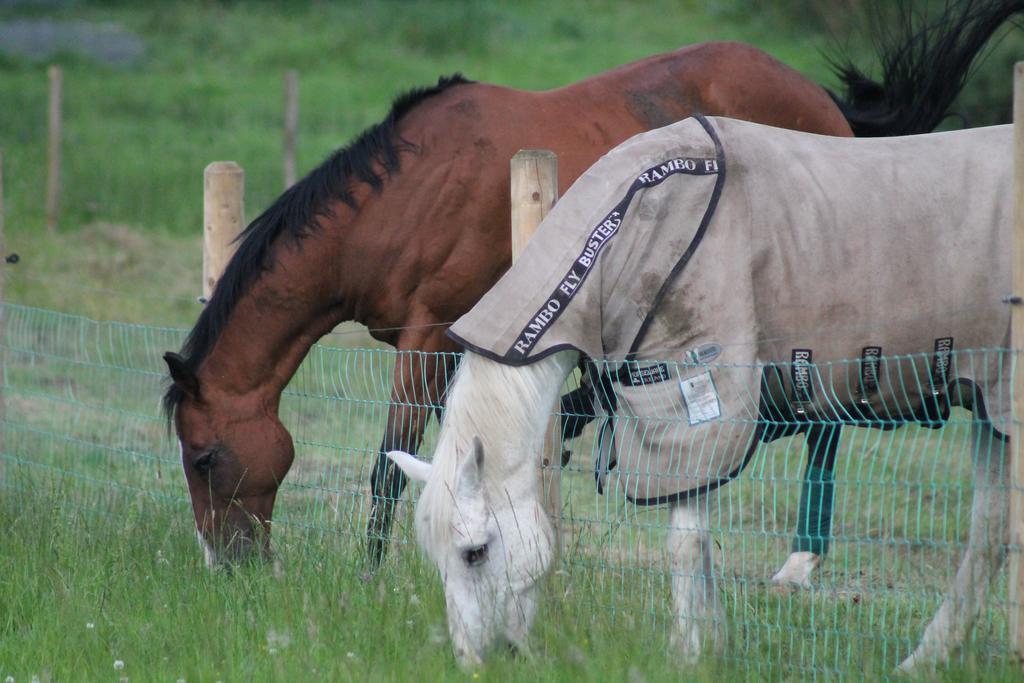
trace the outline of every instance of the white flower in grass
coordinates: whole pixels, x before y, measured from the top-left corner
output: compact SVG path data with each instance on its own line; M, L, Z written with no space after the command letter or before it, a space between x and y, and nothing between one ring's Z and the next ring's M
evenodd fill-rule
M428 630L428 642L434 645L442 645L447 641L448 635L447 628L439 624L432 624Z
M125 665L124 661L117 659L119 660L115 660L113 665L114 669L119 671L124 669Z
M92 630L95 628L95 624L92 622L87 622L84 627L88 630Z
M585 665L587 662L587 656L581 648L574 644L570 644L567 650L567 658L571 661L579 665Z
M5 683L15 683L15 680L13 676L8 675L5 679Z
M346 653L346 657L351 659L356 657L355 653L351 651L350 651Z
M287 648L291 642L291 637L289 632L285 630L279 632L274 629L269 629L266 637L268 650L273 653L280 649Z

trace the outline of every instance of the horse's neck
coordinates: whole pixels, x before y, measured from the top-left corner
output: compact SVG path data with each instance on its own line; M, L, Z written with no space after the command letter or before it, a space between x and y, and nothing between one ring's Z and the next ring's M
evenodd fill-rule
M351 311L356 302L355 292L347 292L338 275L339 265L336 261L337 246L320 232L303 239L299 247L278 247L274 266L263 273L239 298L224 328L199 371L200 382L230 395L243 395L258 391L274 401L288 383L314 343L338 324L352 317Z
M496 481L520 472L528 472L535 477L536 463L531 456L539 453L542 448L550 415L565 379L578 360L578 352L563 351L528 365L515 367L502 364L468 351L450 397L445 426L453 431L452 437L461 442L470 443L475 435L483 441L486 457L485 471L489 480Z

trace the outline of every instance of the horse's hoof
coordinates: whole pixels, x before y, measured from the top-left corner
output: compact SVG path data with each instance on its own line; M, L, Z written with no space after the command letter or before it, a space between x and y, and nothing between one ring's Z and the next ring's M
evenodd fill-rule
M772 577L771 581L779 589L792 589L796 588L805 589L811 588L810 576L823 560L820 555L807 551L792 553L777 573Z
M917 678L922 674L922 668L919 664L914 654L912 654L899 664L893 672L894 676L902 679Z

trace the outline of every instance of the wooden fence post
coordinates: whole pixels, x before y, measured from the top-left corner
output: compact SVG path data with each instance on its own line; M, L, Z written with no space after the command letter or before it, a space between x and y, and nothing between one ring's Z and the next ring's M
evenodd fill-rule
M1013 398L1013 435L1011 440L1010 513L1010 574L1009 578L1010 616L1010 653L1020 664L1024 664L1024 423L1024 368L1020 350L1024 345L1024 305L1018 303L1011 307L1011 345L1014 355ZM1013 295L1024 296L1024 62L1017 62L1014 69L1014 198L1015 202L1013 244Z
M549 150L521 150L511 158L511 209L512 227L511 240L513 261L517 260L540 223L558 199L557 168L557 156ZM541 501L551 520L555 531L556 551L561 546L561 439L556 436L558 427L557 421L553 419L556 424L549 424L543 453L540 486Z
M284 189L290 188L296 182L296 146L299 110L298 105L298 74L296 70L287 70L284 75L284 148L283 155L284 177Z
M6 310L1 306L5 301L6 269L5 246L5 224L4 201L3 172L3 154L0 150L0 491L7 487L6 470L6 408L4 398L4 392L6 348Z
M208 301L214 290L216 283L237 247L234 241L244 227L244 170L233 161L218 161L208 165L204 172L204 231L203 254L203 302Z
M47 198L46 210L47 222L47 233L55 234L58 224L61 165L62 111L62 70L60 66L53 65L48 68L49 94L49 107L48 111L49 131L48 161Z

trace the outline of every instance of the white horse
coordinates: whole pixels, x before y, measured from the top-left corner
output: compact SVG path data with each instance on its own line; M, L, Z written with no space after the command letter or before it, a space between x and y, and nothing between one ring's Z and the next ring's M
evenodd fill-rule
M410 478L423 484L415 515L416 536L422 548L436 564L444 585L450 634L456 656L465 666L479 663L492 648L503 643L528 652L528 634L537 607L538 585L553 560L554 534L538 495L538 465L551 408L566 377L578 360L577 351L561 351L527 366L512 367L468 351L454 380L433 461L429 463L397 450L388 454ZM972 441L975 447L976 485L968 547L951 589L914 652L899 667L906 672L945 660L962 641L984 602L990 583L1005 558L1007 450L988 425L976 420ZM670 643L682 663L692 663L701 653L723 644L724 614L717 595L711 549L708 494L672 504L668 546L675 622Z
M426 482L417 510L418 540L442 571L455 650L464 661L478 660L500 638L523 649L536 606L536 586L553 557L551 529L538 501L536 468L550 411L559 388L582 354L599 361L629 359L605 375L615 386L606 412L626 417L610 439L625 496L638 504L671 504L669 545L675 618L674 646L685 661L718 642L723 620L715 589L708 530L708 498L742 469L757 442L779 436L771 424L846 423L892 427L903 421L941 421L952 404L975 410L973 440L976 484L968 546L952 588L903 669L945 659L966 635L1003 560L1007 525L1006 438L1010 423L1010 356L999 352L958 354L955 350L1006 348L1010 315L1000 300L1008 292L1012 129L1004 127L892 139L848 140L801 134L734 120L695 118L631 138L584 173L547 217L514 267L448 333L468 350L450 393L433 466L396 452L391 456L412 478Z

